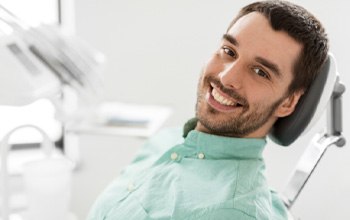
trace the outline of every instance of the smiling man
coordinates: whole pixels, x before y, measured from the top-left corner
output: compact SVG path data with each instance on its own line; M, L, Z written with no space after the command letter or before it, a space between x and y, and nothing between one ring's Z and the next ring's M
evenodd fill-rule
M133 162L123 172L99 197L89 215L89 220L111 220L174 219L178 220L197 219L204 220L287 219L286 208L276 194L268 188L264 173L265 167L262 156L266 141L266 136L278 118L285 117L293 112L301 96L305 93L327 57L328 41L321 23L302 7L283 1L265 1L251 4L243 8L223 36L219 47L206 64L199 81L196 109L196 117L185 125L183 135L180 129L171 129L161 132L149 140Z
M283 31L274 30L265 16L258 12L253 12L239 18L231 28L224 35L219 49L208 62L204 69L199 85L198 91L197 114L199 121L196 129L203 132L226 136L239 137L251 137L260 138L266 136L275 121L280 117L286 116L293 112L295 106L303 92L303 88L292 93L287 90L292 81L294 69L302 50L303 45Z

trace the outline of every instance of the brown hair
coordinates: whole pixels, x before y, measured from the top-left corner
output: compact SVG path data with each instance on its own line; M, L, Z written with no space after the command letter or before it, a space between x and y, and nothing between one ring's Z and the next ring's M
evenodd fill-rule
M238 19L252 12L258 12L265 16L269 21L272 28L277 31L284 31L295 40L303 45L302 51L294 65L294 77L288 89L289 94L299 90L306 90L314 79L325 61L327 57L329 47L328 42L327 35L322 25L312 14L302 7L286 1L262 1L250 4L242 8L236 18L231 23L227 31L233 26Z

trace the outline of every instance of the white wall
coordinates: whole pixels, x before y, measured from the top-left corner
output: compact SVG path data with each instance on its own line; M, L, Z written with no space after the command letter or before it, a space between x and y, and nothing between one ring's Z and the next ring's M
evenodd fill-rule
M119 1L95 0L76 0L76 33L107 55L108 61L104 74L106 94L104 99L120 101L151 104L161 104L172 106L175 113L168 122L167 126L181 125L194 114L197 81L202 65L217 46L220 38L232 18L240 8L251 1L241 0L192 1L180 0L175 1L165 0L150 0L146 1L138 0ZM347 206L350 202L350 145L340 149L332 147L327 153L293 209L294 214L302 219L350 219L350 210ZM335 55L338 61L338 68L343 82L350 88L350 76L348 72L350 44L350 27L348 23L350 19L350 3L345 0L334 1L298 0L296 2L306 7L322 21L328 31L331 42L331 50ZM268 169L267 174L271 185L279 190L283 188L285 182L298 157L313 135L309 134L296 142L292 147L284 148L271 144L265 152ZM350 93L346 92L344 99L344 134L350 142L349 123L349 116L345 113L350 111ZM323 123L319 123L313 132L320 130Z

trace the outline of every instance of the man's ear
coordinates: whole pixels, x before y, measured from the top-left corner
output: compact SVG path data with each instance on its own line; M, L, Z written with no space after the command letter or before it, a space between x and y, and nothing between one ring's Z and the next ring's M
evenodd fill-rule
M293 113L298 102L300 98L304 93L304 91L303 90L299 90L288 96L284 99L276 110L275 112L275 116L278 117L285 117Z

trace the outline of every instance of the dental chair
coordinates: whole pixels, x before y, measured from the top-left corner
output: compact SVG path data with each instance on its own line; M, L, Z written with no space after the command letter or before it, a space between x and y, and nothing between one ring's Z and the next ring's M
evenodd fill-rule
M276 143L283 146L288 146L294 142L297 138L308 132L327 107L327 117L326 128L323 133L318 133L314 136L309 145L303 153L290 177L285 188L280 195L286 207L290 210L305 186L320 160L324 155L328 147L333 146L341 147L345 145L345 139L342 135L342 95L345 91L345 87L340 81L338 72L337 72L335 59L333 55L329 54L326 62L323 66L319 74L308 90L301 98L294 112L290 116L280 119L276 122L269 135L270 139ZM289 219L294 219L291 214Z

